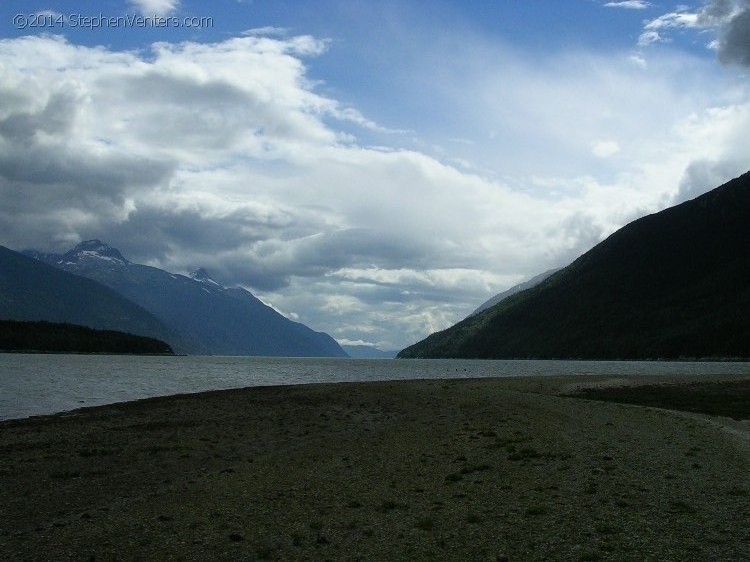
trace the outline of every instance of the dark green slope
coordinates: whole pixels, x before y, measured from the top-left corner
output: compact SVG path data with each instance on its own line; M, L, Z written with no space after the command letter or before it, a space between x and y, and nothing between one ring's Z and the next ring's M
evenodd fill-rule
M538 286L517 294L476 316L471 317L402 351L398 357L523 358L639 359L662 358L750 358L750 182L750 172L696 199L632 222Z
M99 329L116 330L170 341L175 334L150 313L113 290L94 281L58 269L4 247L0 246L0 320L41 321L74 324Z
M88 353L172 355L174 350L166 343L157 339L113 330L97 330L78 325L42 322L0 320L0 351L58 353Z

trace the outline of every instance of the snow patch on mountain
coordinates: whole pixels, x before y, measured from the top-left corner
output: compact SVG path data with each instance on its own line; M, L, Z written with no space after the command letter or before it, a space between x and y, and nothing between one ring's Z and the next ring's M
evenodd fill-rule
M62 256L64 264L73 264L85 260L94 259L107 261L122 265L128 265L130 262L124 258L118 250L97 239L83 241Z
M211 286L218 289L223 289L224 287L216 281L210 277L208 273L205 269L201 267L195 270L189 274L190 278L201 283Z

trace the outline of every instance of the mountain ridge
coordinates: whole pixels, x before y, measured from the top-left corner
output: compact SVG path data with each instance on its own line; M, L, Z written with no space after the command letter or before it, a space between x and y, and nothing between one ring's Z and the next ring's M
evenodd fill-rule
M523 282L513 286L506 290L492 297L479 306L470 314L468 316L474 316L496 305L505 299L519 292L532 288L545 280L550 276L560 270L562 268L553 268L537 275Z
M750 305L750 261L745 256L750 233L750 171L699 197L629 223L566 267L549 277L537 286L509 297L493 307L432 335L400 352L399 357L523 358L546 359L624 359L750 358L750 321L742 314Z
M63 254L50 254L30 250L26 253L62 270L94 280L112 289L147 310L167 325L172 327L192 343L187 353L222 355L298 356L346 357L346 353L329 335L288 319L242 288L225 288L210 277L205 269L199 268L189 276L171 273L155 267L129 262L118 250L99 240L87 240Z
M0 319L24 321L43 321L73 324L100 330L115 330L145 336L154 337L172 343L179 340L177 334L144 308L129 300L114 290L92 280L69 273L0 245Z

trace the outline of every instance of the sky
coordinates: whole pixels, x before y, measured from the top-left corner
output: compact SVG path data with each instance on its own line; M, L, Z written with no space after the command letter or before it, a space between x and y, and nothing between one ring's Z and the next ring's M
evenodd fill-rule
M4 0L0 5L0 244L18 250L66 251L80 241L98 238L119 249L128 259L183 274L202 266L224 286L242 286L290 318L330 334L341 343L400 349L458 321L491 296L550 268L566 265L629 221L697 196L750 169L750 0L666 1L548 0L400 1L324 0L219 0L209 3L190 0Z

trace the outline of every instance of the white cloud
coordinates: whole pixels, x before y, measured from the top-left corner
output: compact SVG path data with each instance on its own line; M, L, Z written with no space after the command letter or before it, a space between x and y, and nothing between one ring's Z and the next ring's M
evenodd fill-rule
M700 9L691 12L687 7L681 6L674 12L664 14L646 23L638 41L639 46L644 47L655 43L671 41L670 30L686 29L690 30L709 31L716 33L717 37L707 43L707 49L716 50L719 60L724 63L750 67L750 43L747 38L750 34L750 2L746 0L709 0Z
M272 26L263 26L265 27L255 28L249 29L243 32L243 35L258 36L287 37L289 34L289 29L287 28Z
M541 63L507 49L463 42L451 52L428 52L417 62L424 75L405 67L418 85L431 84L430 96L414 93L430 115L461 116L461 130L418 130L414 122L396 123L415 132L424 147L448 143L442 156L420 149L356 108L323 94L308 74L307 58L325 56L330 43L309 36L275 37L251 35L212 44L157 44L146 54L72 45L59 37L27 37L0 42L0 243L15 248L66 249L81 239L99 237L119 247L127 257L179 272L203 265L221 282L242 284L279 310L339 339L370 342L396 349L459 320L489 296L545 269L566 263L634 216L666 206L680 192L693 193L700 177L715 179L736 169L726 163L748 162L748 99L743 88L733 93L701 60L670 53L650 56L648 66L633 64L626 54L560 53ZM383 149L359 141L359 133L382 142ZM452 79L426 82L433 74L443 72ZM408 106L410 91L397 92Z
M613 8L634 9L639 10L648 8L652 5L650 2L643 0L625 0L627 1L608 2L603 5L606 7Z
M632 62L635 65L639 67L644 69L647 67L647 63L646 59L642 56L637 54L633 54L633 55L628 56L628 60Z
M670 40L668 36L662 34L664 30L680 28L697 28L700 26L698 14L684 11L665 14L647 22L638 40L638 46L646 46L660 42L666 42Z
M600 140L592 143L592 153L596 156L600 158L607 158L612 156L620 152L620 146L616 141L612 140Z
M129 0L130 4L140 11L143 15L148 16L157 15L162 16L174 12L179 8L180 0Z

